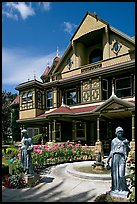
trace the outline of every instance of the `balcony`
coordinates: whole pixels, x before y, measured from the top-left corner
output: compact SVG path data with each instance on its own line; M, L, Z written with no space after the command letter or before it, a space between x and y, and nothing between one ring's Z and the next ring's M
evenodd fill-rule
M92 72L92 71L104 69L114 65L120 64L125 62L130 61L133 59L135 59L135 51L131 51L131 52L123 54L123 55L118 56L108 59L103 60L93 63L81 66L80 69L81 69L81 73L83 74L87 72Z

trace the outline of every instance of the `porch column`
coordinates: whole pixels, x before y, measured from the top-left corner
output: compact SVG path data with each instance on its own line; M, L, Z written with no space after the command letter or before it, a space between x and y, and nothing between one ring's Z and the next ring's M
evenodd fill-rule
M56 120L54 120L53 123L53 140L51 141L56 142Z
M49 142L51 142L51 122L49 122Z
M106 41L106 59L109 59L110 53L109 43L109 39L108 26L105 27Z
M130 143L130 149L131 149L128 156L129 159L132 158L133 154L135 154L135 113L132 113L132 141Z
M95 144L96 149L95 147L96 151L95 153L97 158L99 152L101 152L102 158L103 160L104 156L103 150L102 143L100 140L100 126L99 125L100 121L100 117L98 117L97 120L97 142Z
M97 142L101 141L100 140L100 129L99 124L100 120L98 116L97 121Z
M132 116L132 142L135 142L135 113L133 113Z
M75 141L76 139L76 123L74 119L72 122L72 141Z

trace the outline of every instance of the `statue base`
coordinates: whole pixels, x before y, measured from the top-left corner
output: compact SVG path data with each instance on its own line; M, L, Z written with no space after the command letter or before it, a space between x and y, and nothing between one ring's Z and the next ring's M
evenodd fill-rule
M105 168L101 165L98 165L94 168L97 170L103 170Z
M25 182L29 187L33 186L37 183L39 182L40 178L40 176L39 175L35 173L36 174L23 174L22 177L25 181Z
M124 198L128 198L129 194L129 191L121 191L115 190L117 191L110 191L109 194L111 196L119 197Z

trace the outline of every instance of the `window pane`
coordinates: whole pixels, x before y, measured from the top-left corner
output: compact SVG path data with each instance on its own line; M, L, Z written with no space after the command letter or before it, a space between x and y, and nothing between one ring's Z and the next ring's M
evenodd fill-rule
M117 79L116 82L116 94L118 97L122 97L131 96L132 92L131 84L130 79L130 77L125 77L127 78Z
M52 98L52 91L47 91L47 99Z
M32 100L32 91L29 91L28 94L28 102L31 102Z
M67 91L67 104L69 105L78 103L77 102L77 97L76 90L69 90L71 91Z
M122 90L117 90L116 94L118 97L122 97L131 96L131 89L124 89Z
M52 102L53 104L53 101L52 90L48 90L50 91L47 91L47 103L46 103L48 108L53 106Z
M41 101L42 96L40 92L37 92L37 98L38 102L42 102Z
M108 90L108 81L103 79L102 82L103 90Z
M26 103L27 101L27 93L23 93L22 98L22 103Z
M93 63L97 62L101 60L101 57L95 57L91 59L91 63Z
M130 87L130 78L128 77L129 78L125 78L116 80L116 89L127 88L125 87Z

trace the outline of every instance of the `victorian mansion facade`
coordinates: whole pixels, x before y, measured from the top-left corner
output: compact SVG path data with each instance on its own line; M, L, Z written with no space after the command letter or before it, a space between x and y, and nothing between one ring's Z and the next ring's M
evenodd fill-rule
M104 152L108 152L110 149L110 142L115 136L115 128L120 125L124 130L125 137L130 141L132 148L134 148L135 138L135 39L114 28L96 15L87 12L71 39L69 44L62 57L56 56L51 67L47 66L41 77L41 82L36 79L19 84L16 88L19 92L19 118L18 122L22 128L27 128L28 132L31 136L42 133L45 142L65 142L69 140L74 142L80 140L82 144L85 144L93 146L102 144Z

